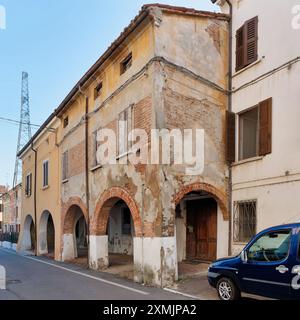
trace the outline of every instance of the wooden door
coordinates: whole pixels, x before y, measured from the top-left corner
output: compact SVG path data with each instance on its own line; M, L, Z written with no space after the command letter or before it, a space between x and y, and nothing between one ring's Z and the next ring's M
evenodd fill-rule
M187 201L187 243L186 248L187 258L193 259L197 259L205 261L211 261L216 259L217 243L217 203L212 199L202 199L204 200Z

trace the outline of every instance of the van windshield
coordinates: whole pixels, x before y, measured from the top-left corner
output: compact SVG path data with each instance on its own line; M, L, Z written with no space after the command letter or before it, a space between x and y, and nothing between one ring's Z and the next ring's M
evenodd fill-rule
M280 261L284 259L288 256L290 246L291 238L291 230L284 230L280 231L272 232L267 233L254 242L252 246L248 249L248 259L254 261L270 262L275 261Z

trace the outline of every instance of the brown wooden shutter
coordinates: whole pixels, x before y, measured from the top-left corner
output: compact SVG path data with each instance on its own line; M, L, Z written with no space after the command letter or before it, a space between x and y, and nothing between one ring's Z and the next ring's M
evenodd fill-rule
M235 140L236 124L235 113L227 111L226 112L226 160L231 163L235 161Z
M258 16L247 21L244 26L244 66L246 66L256 61L257 60L258 36Z
M237 30L236 35L236 71L238 71L244 67L244 50L244 26Z
M259 155L261 156L272 153L272 98L270 98L260 103L259 104Z

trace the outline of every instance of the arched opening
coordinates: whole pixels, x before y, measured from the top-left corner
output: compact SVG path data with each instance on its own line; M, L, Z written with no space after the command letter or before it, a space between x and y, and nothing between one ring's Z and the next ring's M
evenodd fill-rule
M35 236L35 228L33 220L31 216L32 215L27 215L24 222L23 232L23 236L22 238L20 247L21 251L25 251L34 252L35 250L36 237Z
M64 221L63 232L63 246L62 259L65 261L72 261L78 264L87 265L88 251L88 239L87 224L86 219L82 210L78 205L71 205L67 211Z
M114 274L130 279L134 279L134 265L135 261L134 246L135 241L142 236L141 224L138 208L134 200L128 192L122 188L114 187L104 192L98 202L95 210L95 214L92 225L91 248L91 258L90 263L92 268L100 269L104 269L108 272Z
M134 225L130 210L126 203L121 199L114 199L115 203L110 209L108 221L107 226L108 246L108 250L109 272L128 278L133 279L133 247L134 229Z
M217 258L217 238L218 204L214 197L211 193L204 191L191 191L183 196L176 204L175 214L177 250L178 270L179 278L200 273L207 270L208 264L209 263Z
M55 243L55 229L53 220L52 216L50 212L46 210L42 213L40 221L39 230L39 254L46 255L52 258L54 258Z

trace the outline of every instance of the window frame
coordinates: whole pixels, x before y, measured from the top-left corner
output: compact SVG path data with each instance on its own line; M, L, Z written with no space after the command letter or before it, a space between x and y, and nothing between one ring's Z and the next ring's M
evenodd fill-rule
M69 161L68 160L69 154L68 156L69 151L67 150L62 153L62 180L63 182L68 180L69 176L68 163ZM65 162L66 160L66 164Z
M117 152L118 156L117 157L118 159L125 155L129 153L133 143L128 140L129 134L133 129L134 123L134 107L135 106L131 105L125 109L121 112L120 112L118 116L117 135ZM122 143L122 151L120 147L121 146L121 142L120 121L121 121L125 122L125 126L124 135ZM121 119L122 115L124 115L124 120Z
M256 16L254 17L249 19L244 22L240 27L236 29L235 34L236 43L235 60L235 70L237 73L246 68L254 63L258 60L258 41L259 39L258 34L259 22L259 18L260 17ZM255 22L256 29L255 40L255 56L252 61L248 62L250 61L247 59L248 47L248 43L249 43L247 26L249 25L251 21ZM238 47L238 34L240 31L243 36L243 43L242 45ZM242 50L242 61L241 65L238 65L238 54L239 50Z
M32 174L31 172L26 174L25 183L25 193L26 197L30 197L32 194Z
M132 66L133 62L133 56L131 51L120 63L120 75L122 75L126 73Z
M69 124L69 118L67 115L65 118L64 116L63 123L63 128L66 128Z
M259 156L260 138L260 109L259 104L261 103L258 103L258 104L242 111L238 113L238 161L243 161L249 159L254 158ZM241 150L242 142L244 141L242 135L243 133L241 129L241 117L248 112L253 110L256 109L257 109L257 115L256 144L256 154L252 157L248 158L244 158L241 154Z
M249 262L258 263L278 263L278 264L282 263L289 258L292 246L293 241L292 228L287 228L285 229L271 230L262 234L252 242L250 244L246 250L248 259ZM280 260L272 261L265 261L251 260L249 257L249 251L252 246L263 237L269 234L276 233L276 232L278 233L286 231L287 231L289 230L290 239L288 252L287 253L286 257Z
M249 200L245 200L235 201L233 205L234 205L234 209L233 226L233 242L236 243L249 243L253 237L257 234L257 207L258 202L257 199L251 199ZM247 203L255 203L255 227L254 225L253 235L251 235L249 239L245 240L242 240L240 236L240 216L239 207L241 204L245 204ZM237 226L238 228L238 233L236 230ZM238 234L238 238L236 238L236 234Z
M43 188L48 188L49 186L49 161L48 159L43 161L43 179L42 184ZM47 175L44 174L46 173L45 169L47 166Z
M103 87L103 81L100 81L94 89L94 100L95 100L101 96L102 95Z

